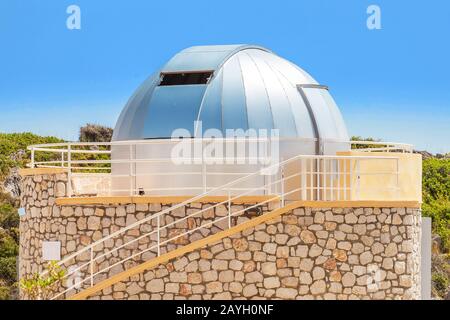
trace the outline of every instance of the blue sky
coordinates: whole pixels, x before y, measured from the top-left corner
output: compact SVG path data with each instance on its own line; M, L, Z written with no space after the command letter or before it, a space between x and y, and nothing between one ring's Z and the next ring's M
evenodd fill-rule
M247 43L263 45L302 67L321 83L328 85L344 116L350 134L376 137L385 140L412 143L419 149L426 149L433 152L450 152L450 2L445 0L412 1L400 0L380 0L236 1L206 1L71 0L1 0L0 5L0 132L14 132L29 131L76 140L79 126L88 122L113 126L126 101L140 83L178 51L190 45ZM369 30L366 26L366 9L372 3L381 7L382 30ZM67 30L66 25L66 7L76 3L81 9L81 30Z

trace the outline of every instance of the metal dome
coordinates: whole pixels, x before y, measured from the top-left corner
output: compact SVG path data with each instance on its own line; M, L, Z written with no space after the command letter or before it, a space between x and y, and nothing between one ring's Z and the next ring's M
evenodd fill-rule
M189 130L193 136L198 136L200 128L194 128L194 122L198 120L202 121L202 131L212 128L219 129L225 135L225 129L279 129L280 137L297 137L321 140L348 141L348 133L340 112L326 87L320 85L306 72L294 64L259 46L245 45L220 45L218 46L197 46L188 48L178 53L160 70L146 80L131 97L121 114L114 130L113 141L148 139L157 138L170 138L174 129L183 128Z

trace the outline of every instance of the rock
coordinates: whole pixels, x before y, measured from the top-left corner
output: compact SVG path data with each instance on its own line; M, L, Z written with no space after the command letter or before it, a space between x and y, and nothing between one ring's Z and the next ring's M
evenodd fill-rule
M197 284L202 283L202 277L201 273L189 273L187 276L187 282L191 284Z
M241 261L237 260L231 260L229 264L229 268L233 270L241 270L244 264Z
M306 257L307 257L308 253L308 246L304 245L298 245L296 251L296 255L303 258Z
M352 248L352 244L350 242L346 241L339 241L337 247L340 249L348 251L349 250Z
M240 238L238 239L234 239L232 240L233 248L237 251L243 251L247 250L248 246L248 241L244 238Z
M251 272L247 274L246 273L245 279L247 283L255 283L262 282L263 280L263 275L258 271L253 271L255 272Z
M235 259L235 251L233 249L229 249L229 250L224 251L220 253L216 256L217 259L230 260Z
M398 275L405 273L406 269L406 265L404 261L396 261L395 264L394 270L396 274L400 274Z
M353 213L350 213L346 214L344 218L346 223L349 224L354 224L358 222L358 220L357 216Z
M309 252L309 256L312 257L316 257L320 255L322 253L323 249L319 246L317 244L313 244L310 249Z
M99 217L95 216L90 216L88 219L87 223L88 229L92 230L96 230L100 228L100 225L101 221Z
M390 257L392 257L396 255L398 251L397 249L397 245L394 243L389 243L384 252L385 256Z
M304 258L306 259L301 259L299 269L305 271L311 271L314 265L314 261L308 258Z
M269 254L275 254L277 246L275 243L265 243L263 247L263 251Z
M127 292L129 295L133 295L138 294L143 291L143 287L142 289L137 283L130 283L132 284L128 286L127 291Z
M314 223L319 224L320 224L324 223L325 219L325 216L323 212L321 211L317 211L314 216Z
M224 270L226 271L221 271L219 274L219 281L224 283L229 282L235 281L234 280L234 271L230 270Z
M384 247L380 242L376 242L372 245L371 250L372 254L376 255L384 251Z
M69 235L73 235L77 234L77 226L75 222L68 222L66 228L66 233Z
M395 225L401 225L402 223L402 219L399 214L394 214L392 218L392 224Z
M77 222L77 226L79 230L86 230L87 226L86 218L85 217L81 217L79 218L78 218Z
M297 295L298 294L297 290L290 288L278 288L276 291L276 297L283 299L294 299Z
M336 260L343 262L347 261L347 255L345 250L338 249L334 249L336 250L333 250L333 256L334 256Z
M255 285L256 284L248 284L250 285L245 286L243 290L243 296L248 298L254 296L258 294L258 291Z
M267 277L269 278L264 278L264 283L263 281L264 288L269 289L278 288L280 285L280 281L278 277Z
M336 262L335 258L330 258L328 259L327 259L323 265L324 268L328 270L332 270L336 268Z
M342 278L342 276L340 272L338 271L331 271L329 276L329 280L333 282L340 282Z
M373 261L373 256L371 252L367 251L360 255L360 262L362 265L366 265L371 262Z
M203 273L203 281L205 282L216 281L218 278L218 274L216 270L212 270L204 272Z
M146 286L146 290L149 292L162 292L164 289L164 281L161 279L152 279L154 280L149 281Z
M312 231L307 230L303 230L300 234L300 237L303 242L307 244L315 243L316 242L316 238Z
M410 275L401 275L399 281L400 286L409 288L410 287L412 286L412 280Z
M270 242L270 234L269 236L266 232L260 231L256 231L254 235L255 236L255 240L260 242L265 243Z
M326 289L326 285L325 281L321 280L317 280L319 281L315 281L310 287L311 293L314 295L321 294L325 293Z
M239 282L231 282L229 286L229 290L234 293L241 293L243 289L243 287L241 283Z
M284 287L288 287L297 288L299 283L299 278L295 277L286 277L282 279L282 283Z
M74 212L73 207L68 206L64 206L63 208L62 206L61 212L61 216L66 217L70 217L74 215Z
M314 281L315 280L319 280L324 278L325 276L325 270L322 268L317 266L315 267L314 268L312 272Z
M346 272L342 277L342 283L344 287L351 287L355 284L356 278L356 277L353 273L349 272Z
M274 262L266 262L261 264L261 268L263 275L276 275L277 271L276 263Z
M206 292L209 293L218 293L223 291L223 284L219 281L213 281L215 282L210 282L206 284Z
M289 247L285 246L287 247L278 247L276 252L276 256L279 258L285 258L289 257Z
M61 182L57 182L56 185L56 197L65 197L66 195L66 187L65 183Z

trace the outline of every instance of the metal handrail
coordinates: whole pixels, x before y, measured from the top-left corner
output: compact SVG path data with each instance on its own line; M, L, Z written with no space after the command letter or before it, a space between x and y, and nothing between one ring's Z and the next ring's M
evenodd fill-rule
M158 251L160 254L160 246L166 242L172 241L183 235L178 235L174 238L171 238L162 243L160 241L160 232L161 230L186 219L190 217L224 204L229 204L229 210L227 218L231 221L232 216L238 215L236 212L231 213L230 205L232 201L244 196L256 190L260 190L281 183L281 192L269 199L258 203L251 207L256 207L275 200L280 199L282 207L283 206L287 195L300 191L304 186L288 191L283 190L286 181L306 173L302 171L289 176L285 177L283 171L284 166L290 163L298 160L303 161L307 160L311 161L311 169L308 173L312 179L314 175L325 175L325 183L327 175L344 174L345 182L350 173L350 170L323 172L325 171L313 170L312 164L316 161L339 160L352 160L356 162L358 169L360 160L378 160L383 159L392 160L397 162L397 169L393 172L386 172L382 174L396 174L398 178L398 158L394 157L341 156L312 156L298 155L289 159L247 175L191 198L138 221L112 233L104 238L100 239L63 259L58 264L62 266L71 260L87 252L91 252L89 261L76 268L66 275L66 277L90 265L90 274L88 278L83 279L82 284L91 278L91 285L93 285L93 277L97 274L109 270L112 266L93 274L93 263L102 258L130 244L156 232L158 235ZM222 191L228 191L228 197L227 199L212 206L195 212L191 214L162 227L158 224L157 230L146 233L113 249L94 258L93 253L95 247L145 223L155 219L159 222L162 216L196 201L213 194ZM264 175L266 170L270 170L281 166L281 178L251 189L237 195L231 195L230 190L237 184L247 181L256 176ZM314 190L321 191L325 191L325 196L327 190L342 191L352 191L352 186L345 186L345 183L343 188L339 184L333 188L333 186L310 186L311 192ZM57 297L74 288L81 283L77 283L53 298ZM150 250L155 247L153 246L133 255L134 257ZM125 262L133 257L117 261L114 265ZM209 222L212 225L225 218L221 218ZM249 208L243 208L239 213L251 209ZM206 225L202 225L195 229L204 228ZM355 172L358 177L363 173ZM191 234L194 230L189 230ZM392 188L398 188L398 185ZM229 226L231 227L231 222L229 222Z

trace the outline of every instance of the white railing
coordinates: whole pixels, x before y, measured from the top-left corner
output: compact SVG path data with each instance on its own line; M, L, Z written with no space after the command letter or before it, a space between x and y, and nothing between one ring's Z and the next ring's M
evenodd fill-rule
M142 262L157 257L174 249L177 241L196 234L203 237L240 224L244 220L239 218L253 210L264 207L270 203L283 207L287 201L300 200L356 200L361 192L370 192L372 187L360 182L377 174L387 176L392 184L385 184L375 187L390 192L398 192L398 157L358 156L311 156L299 155L250 174L191 198L183 202L162 210L127 226L99 240L64 258L59 264L68 271L63 280L72 280L68 285L61 284L61 290L53 296L54 300L94 285L102 280ZM202 198L217 194L224 194L223 201L189 212L182 216L172 215L176 211L193 203L201 202ZM240 208L233 208L232 204L259 190L266 190L266 196L250 205L245 205ZM362 163L386 161L392 170L374 171L365 172L360 169ZM255 179L259 181L262 176L267 178L262 185L252 188L240 188ZM234 189L245 189L236 194L231 194ZM212 210L214 214L205 218L204 214ZM190 227L188 221L195 222ZM183 226L175 230L175 226Z
M136 171L136 166L154 166L169 165L173 163L173 159L167 154L160 157L147 157L139 158L131 156L136 147L144 145L166 147L181 141L177 139L161 139L159 140L145 140L102 143L80 143L76 142L34 145L27 148L31 151L31 167L55 168L68 168L69 181L85 178L97 179L103 187L99 187L92 182L92 187L84 193L72 189L72 183L68 183L67 190L68 196L89 194L94 195L108 195L127 194L131 195L163 193L168 191L172 191L180 195L190 191L197 195L213 189L218 186L208 182L220 177L219 181L228 181L245 176L265 166L253 167L249 170L216 170L208 170L208 158L203 156L199 159L193 158L189 159L196 165L185 171L159 170ZM327 141L327 143L337 143L341 145L350 145L363 152L412 152L412 145L389 142L359 141ZM189 179L198 178L202 183L173 187L140 187L136 185L136 179L159 179L173 176ZM111 151L113 147L129 149L129 156L122 158L111 158ZM279 138L275 142L315 143L317 139ZM112 182L122 178L128 178L128 184L112 187ZM112 172L112 166L129 166L125 172ZM266 148L270 150L271 139L255 139L267 144ZM260 162L269 163L279 162L269 157ZM246 162L252 160L250 157L234 159L238 164L240 160ZM235 165L235 169L239 169L239 165ZM321 166L326 170L326 165ZM256 161L261 160L260 156ZM214 160L218 160L217 156Z

